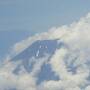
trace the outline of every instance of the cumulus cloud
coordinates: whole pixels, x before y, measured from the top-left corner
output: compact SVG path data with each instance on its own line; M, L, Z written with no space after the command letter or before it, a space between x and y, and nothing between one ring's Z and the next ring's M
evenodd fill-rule
M90 54L89 56L90 50L90 14L88 14L88 15L82 18L77 22L75 22L68 26L66 25L57 28L53 28L48 31L28 38L29 39L24 40L19 43L15 44L13 48L12 49L11 53L3 63L2 67L0 67L0 90L7 90L5 89L11 90L8 88L16 88L16 90L82 90L83 87L83 90L89 90L90 88ZM38 40L53 40L57 39L58 43L63 42L65 45L66 46L58 47L53 55L50 59L49 62L46 58L46 57L39 59L41 60L35 61L35 63L31 73L28 73L22 65L21 68L21 73L20 73L17 75L14 74L13 71L17 66L18 64L19 66L21 62L18 62L14 63L9 59L13 56L11 55L17 55L29 46L34 42ZM41 70L43 64L45 64L46 63L50 65L52 70L59 78L58 80L46 80L37 85L38 74Z
M20 62L16 63L8 62L4 64L3 65L0 69L0 90L13 90L15 88L17 90L36 90L35 87L36 87L35 84L35 80L34 79L36 78L34 78L30 75L24 70L24 67L22 67L22 68L19 75L15 75L13 72L13 71Z

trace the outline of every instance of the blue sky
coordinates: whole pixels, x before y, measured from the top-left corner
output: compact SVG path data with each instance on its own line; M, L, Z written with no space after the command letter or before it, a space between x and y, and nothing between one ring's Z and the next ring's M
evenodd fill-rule
M54 27L60 26L64 24L69 24L75 21L79 20L80 17L85 16L89 11L90 13L90 0L0 0L0 57L2 57L8 50L13 44L33 34L46 31L50 28L56 26Z

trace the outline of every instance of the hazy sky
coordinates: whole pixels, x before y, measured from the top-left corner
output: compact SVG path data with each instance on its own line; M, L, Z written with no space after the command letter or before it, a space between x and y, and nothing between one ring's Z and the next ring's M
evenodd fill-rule
M90 0L0 0L0 57L5 54L9 47L18 41L19 41L25 38L30 35L34 34L38 32L38 33L40 32L47 31L49 28L54 27L60 26L64 24L70 24L71 22L79 20L80 17L85 16L89 11L90 13Z

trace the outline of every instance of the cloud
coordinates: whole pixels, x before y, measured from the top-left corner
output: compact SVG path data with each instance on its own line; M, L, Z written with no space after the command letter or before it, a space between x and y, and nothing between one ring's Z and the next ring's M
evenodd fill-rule
M14 88L17 90L36 90L36 87L34 78L32 76L25 72L24 71L18 75L13 74L13 70L10 69L12 68L16 68L14 66L16 65L10 64L8 65L6 65L0 69L0 90L12 90Z
M90 86L87 86L85 90L90 90Z
M14 47L12 47L12 50L10 54L7 58L3 63L3 65L0 69L0 89L3 90L11 88L16 88L16 90L82 90L83 87L83 90L89 90L90 88L89 84L90 84L90 63L90 54L89 56L90 50L90 14L88 14L88 15L82 18L77 22L75 22L68 26L66 25L59 27L55 27L51 29L47 32L42 33L28 38L28 39L22 41L14 45ZM22 65L21 67L21 71L18 76L14 74L13 71L17 66L17 65L21 65L21 62L16 62L16 63L9 60L11 57L17 55L29 46L34 42L38 40L53 40L57 39L58 43L63 42L65 45L66 46L58 47L53 55L48 62L47 57L49 55L46 55L46 57L36 60L34 60L35 62L34 66L31 73L28 73ZM37 85L38 74L41 70L43 64L47 64L46 63L50 65L52 70L59 78L59 80L46 80Z

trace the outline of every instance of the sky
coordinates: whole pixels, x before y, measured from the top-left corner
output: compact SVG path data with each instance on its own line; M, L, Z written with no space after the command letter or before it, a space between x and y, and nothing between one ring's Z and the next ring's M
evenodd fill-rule
M34 34L44 32L53 27L56 27L67 24L67 25L71 23L79 20L81 18L79 17L85 16L89 11L90 13L90 0L0 0L0 57L2 58L3 55L5 55L9 48L14 44L19 41L24 39L25 38Z

